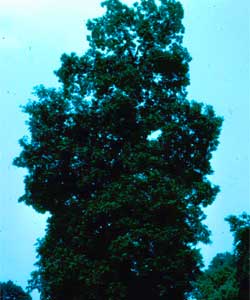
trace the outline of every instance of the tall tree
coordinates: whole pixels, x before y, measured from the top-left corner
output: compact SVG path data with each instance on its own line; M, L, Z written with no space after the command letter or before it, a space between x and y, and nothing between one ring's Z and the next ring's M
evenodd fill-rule
M10 280L7 282L0 282L0 300L31 300L31 296L26 292L19 286L15 284L11 281Z
M225 219L229 222L231 230L234 236L234 245L235 249L234 250L236 259L237 269L237 280L239 285L239 289L238 300L245 300L249 299L250 295L250 215L244 213L238 217L232 215Z
M41 240L37 249L39 254L38 269L33 275L31 286L40 289L43 300L86 299L104 300L121 299L172 299L179 300L184 299L191 288L191 282L199 271L201 261L199 251L194 248L199 241L208 242L209 232L202 222L205 217L202 208L212 203L218 191L218 187L212 185L206 176L212 173L210 162L211 154L217 147L221 121L210 106L188 101L186 87L189 83L189 54L182 44L184 29L182 24L183 10L180 2L172 0L143 0L129 7L117 0L107 0L101 4L107 9L104 15L87 23L89 48L80 58L76 54L62 55L62 65L56 73L62 86L58 89L47 89L42 86L36 89L37 99L27 104L23 111L29 114L29 123L30 136L21 140L22 152L15 162L17 166L27 168L29 172L25 179L25 193L20 200L33 207L40 212L50 212L45 239Z

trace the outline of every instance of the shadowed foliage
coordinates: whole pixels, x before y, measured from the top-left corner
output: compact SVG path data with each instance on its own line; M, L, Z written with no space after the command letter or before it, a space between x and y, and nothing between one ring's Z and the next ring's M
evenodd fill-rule
M32 300L30 295L24 291L21 287L15 284L11 281L7 281L9 282L0 282L0 300Z
M196 300L248 300L250 295L249 289L250 281L250 215L244 213L238 217L232 215L226 218L230 225L230 229L234 237L234 254L227 253L221 253L216 255L209 266L198 278L194 285L193 295Z
M116 0L109 0L102 3L106 10L103 16L87 22L89 48L82 56L63 54L61 67L56 73L61 84L60 89L49 89L41 86L36 89L36 100L29 102L23 110L29 115L30 136L21 140L22 152L15 161L15 165L29 169L25 181L25 193L20 200L33 207L40 212L49 212L51 216L48 221L46 235L38 244L38 270L34 272L29 286L41 290L42 300L72 300L173 299L178 300L185 299L201 266L200 253L195 247L199 241L208 242L209 232L202 222L205 217L202 208L212 203L218 191L218 187L212 185L206 176L212 173L210 164L211 154L216 148L222 120L214 114L212 107L187 99L186 87L189 83L189 68L190 56L182 44L184 29L182 24L183 10L179 2L172 0L143 0L130 7ZM153 139L154 132L160 133Z
M197 281L194 285L195 287L193 295L196 300L238 300L238 285L236 277L236 261L235 256L227 252L225 253L221 253L216 255L209 266L200 276Z
M234 251L236 259L237 275L237 281L239 285L239 289L238 300L244 300L249 299L250 295L250 215L244 213L238 217L232 215L225 219L230 223L230 229L234 236Z

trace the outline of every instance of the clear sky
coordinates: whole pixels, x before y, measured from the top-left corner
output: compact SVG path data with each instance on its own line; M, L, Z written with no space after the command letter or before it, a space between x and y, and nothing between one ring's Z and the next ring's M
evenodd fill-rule
M0 101L1 105L0 116L0 234L0 281L12 280L25 288L30 273L34 268L36 239L43 236L47 217L37 214L33 209L17 202L24 190L23 179L26 172L12 166L13 159L20 151L17 140L27 133L25 122L26 116L21 112L20 105L24 105L30 97L34 86L41 84L48 86L56 86L57 80L53 73L60 65L60 57L63 52L69 53L73 51L80 54L87 48L85 24L87 19L101 14L100 0L0 0ZM210 179L221 187L221 191L213 205L205 210L208 216L206 222L211 230L213 244L201 247L206 264L218 252L228 251L232 250L232 238L224 218L230 214L239 214L249 210L249 171L250 135L249 128L250 122L249 91L250 69L250 32L249 22L250 2L246 0L237 1L231 0L182 0L185 11L184 23L186 28L185 43L193 59L190 65L191 86L189 88L189 98L213 105L217 113L225 118L220 139L220 145L213 158L212 162L215 173ZM33 299L39 299L36 294ZM132 0L126 1L133 4Z

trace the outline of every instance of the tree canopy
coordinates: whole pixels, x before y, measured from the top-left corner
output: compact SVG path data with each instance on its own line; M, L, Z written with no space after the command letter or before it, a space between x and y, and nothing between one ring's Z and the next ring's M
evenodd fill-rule
M192 294L196 300L245 300L249 299L250 292L250 215L244 213L238 217L232 215L226 218L230 225L230 229L234 237L234 249L233 254L227 252L225 253L220 253L215 256L207 269L201 273L194 285L194 290Z
M37 250L39 255L38 270L34 272L31 287L40 289L42 300L87 299L103 300L132 299L186 299L201 265L200 253L195 247L198 242L209 242L209 232L202 222L206 216L201 209L213 202L219 189L206 178L212 172L210 161L212 153L217 147L222 119L216 116L211 106L187 100L186 88L189 83L189 68L190 56L182 44L184 28L182 24L183 8L177 0L142 0L130 7L117 0L108 0L101 3L106 9L105 15L87 22L89 49L81 56L64 54L61 59L62 65L56 73L61 84L59 89L40 87L36 88L36 99L28 103L23 110L30 116L28 121L30 136L21 139L22 153L15 160L15 165L29 169L25 181L25 193L20 199L40 212L50 212L51 216L48 221L46 235L39 243ZM152 138L154 132L159 134Z
M250 216L246 213L244 213L238 217L232 215L225 219L230 223L230 229L234 236L234 251L236 259L237 273L237 281L239 285L239 293L237 299L242 300L249 299L250 291Z
M0 282L0 300L31 300L31 296L26 292L19 286L15 284L11 281L10 280L7 282Z
M208 268L200 275L198 279L194 284L195 289L194 290L193 295L196 300L238 300L238 283L236 277L236 260L234 255L227 252L225 253L220 253L215 256L211 262Z

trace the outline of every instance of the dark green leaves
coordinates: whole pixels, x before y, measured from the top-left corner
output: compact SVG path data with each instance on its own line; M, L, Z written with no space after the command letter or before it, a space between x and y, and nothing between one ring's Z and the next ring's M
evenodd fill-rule
M212 171L210 166L211 152L216 149L222 120L216 116L212 108L186 99L186 87L189 82L189 55L181 43L184 30L182 23L183 10L179 2L163 0L159 3L152 0L140 2L129 8L117 0L108 0L103 3L107 12L101 17L88 22L89 36L89 50L80 57L75 54L63 55L61 68L56 73L62 86L57 90L40 87L36 90L37 100L31 102L24 108L29 117L30 136L21 141L23 151L15 161L15 165L29 169L25 181L25 194L20 200L42 212L50 212L46 235L38 246L38 270L33 276L31 287L40 289L43 300L86 299L104 300L109 299L167 299L183 300L192 287L191 283L199 272L201 261L199 251L194 249L198 242L209 242L209 232L202 222L205 217L202 208L212 203L218 191L206 178ZM149 138L154 130L161 134L154 139Z
M23 289L19 286L18 286L11 281L7 281L9 282L0 282L0 300L8 300L6 299L15 300L31 300L31 298L29 294L23 291Z
M194 297L198 300L234 300L238 300L238 284L236 278L236 265L235 258L232 254L228 253L222 253L216 255L213 259L207 270L204 271L195 284Z
M230 225L230 229L234 236L234 248L236 260L236 276L239 287L238 299L241 300L247 299L249 297L250 287L250 258L249 254L250 246L250 216L246 213L244 213L238 217L232 215L226 218Z

